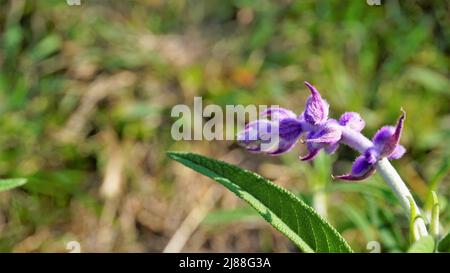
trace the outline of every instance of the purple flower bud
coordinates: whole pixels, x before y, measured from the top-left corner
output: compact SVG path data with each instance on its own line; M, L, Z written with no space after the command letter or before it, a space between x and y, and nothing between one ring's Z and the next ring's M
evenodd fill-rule
M356 131L360 132L365 126L365 122L358 113L354 112L347 112L342 115L341 116L339 120L339 124L343 126L346 126Z
M311 92L311 96L307 99L306 106L303 116L304 120L309 123L313 125L321 124L327 120L329 112L329 104L324 100L322 98L316 88L307 82L304 84L309 88Z
M377 150L381 157L389 157L394 151L398 145L402 130L405 117L405 113L404 110L397 123L396 127L390 126L385 126L378 130L372 140L374 144L374 146Z

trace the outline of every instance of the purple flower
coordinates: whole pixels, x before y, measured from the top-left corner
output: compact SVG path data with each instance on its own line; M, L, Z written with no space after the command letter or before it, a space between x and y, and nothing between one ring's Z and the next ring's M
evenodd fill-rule
M334 178L345 180L352 180L352 181L365 179L375 171L375 163L386 157L391 160L400 158L406 151L406 150L403 146L399 144L399 141L405 117L405 112L403 111L397 123L396 127L390 126L385 126L378 130L372 140L373 146L366 149L364 153L356 159L353 164L351 173L337 176Z
M394 159L400 158L406 151L399 141L405 117L404 110L395 127L391 126L385 126L378 130L371 142L360 133L365 126L365 122L357 112L346 112L337 120L328 118L329 110L329 105L321 96L315 87L305 82L311 93L307 100L304 112L298 116L292 111L277 107L270 108L261 113L261 119L249 123L237 136L238 143L252 152L278 155L287 152L292 149L304 133L306 137L302 142L306 144L308 154L299 158L303 161L312 160L322 149L330 155L336 151L341 143L348 145L363 153L355 161L349 174L340 175L333 178L353 181L365 179L375 172L375 164L383 158Z

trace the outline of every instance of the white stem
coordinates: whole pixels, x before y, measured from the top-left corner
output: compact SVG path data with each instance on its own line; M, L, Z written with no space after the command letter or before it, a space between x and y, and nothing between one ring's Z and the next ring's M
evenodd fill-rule
M393 191L397 197L400 203L409 216L409 212L411 211L409 196L413 200L413 204L416 208L417 211L420 215L420 210L406 185L387 158L384 158L376 163L376 169L384 179ZM428 235L428 233L425 222L422 218L418 218L415 223L419 233L422 237Z
M321 190L318 190L313 196L313 205L314 209L318 212L319 215L326 219L328 218L327 211L327 198L325 192Z

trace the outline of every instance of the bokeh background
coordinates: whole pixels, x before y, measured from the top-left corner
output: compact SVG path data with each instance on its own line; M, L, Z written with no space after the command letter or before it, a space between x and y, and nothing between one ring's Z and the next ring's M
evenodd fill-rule
M449 39L449 6L447 1L386 1L380 6L369 6L366 1L258 0L191 0L81 1L81 6L70 6L63 0L34 1L16 0L0 0L0 177L27 177L30 183L18 189L0 193L0 252L68 252L67 242L78 241L83 252L176 252L180 251L221 252L298 252L291 243L260 218L245 204L219 185L168 159L164 153L169 150L191 151L224 160L257 172L299 195L327 218L357 251L368 252L367 243L376 240L385 252L405 251L408 246L408 222L393 194L376 175L364 182L346 183L331 181L329 174L347 172L356 153L342 146L333 157L321 156L312 163L299 163L297 155L306 152L300 144L290 153L277 158L249 154L231 141L174 141L169 133L174 120L169 114L175 104L193 105L193 96L203 96L203 104L251 104L278 105L301 112L308 93L302 82L306 80L316 85L331 105L331 115L336 117L346 111L358 111L368 123L363 132L369 137L382 125L395 123L402 107L407 111L407 119L401 142L409 151L403 158L393 162L423 207L429 208L429 189L438 190L441 204L442 229L448 232L450 211L449 152L450 122Z

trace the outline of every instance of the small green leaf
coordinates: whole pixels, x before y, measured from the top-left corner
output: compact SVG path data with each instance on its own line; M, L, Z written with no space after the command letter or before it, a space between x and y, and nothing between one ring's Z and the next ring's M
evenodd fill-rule
M423 236L418 240L409 248L408 253L433 253L435 248L435 242L433 237L431 236Z
M450 252L450 233L446 234L443 239L439 241L438 248L437 248L439 252Z
M293 194L278 186L272 182L256 174L225 162L190 153L172 152L168 152L168 156L190 168L215 180L230 190L249 204L270 224L289 238L304 252L340 252L347 253L353 252L341 235L309 206Z
M412 242L418 241L417 240L422 237L417 228L417 219L422 217L418 214L417 209L411 196L408 196L408 198L410 205L410 234L409 232L410 240Z
M15 188L24 185L27 181L27 180L23 178L14 178L10 179L0 179L0 192Z
M439 235L439 218L440 208L439 201L437 195L435 191L432 191L433 203L432 212L431 210L431 215L430 230L431 234L437 238Z

